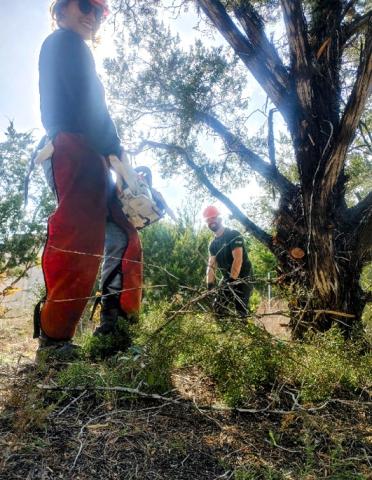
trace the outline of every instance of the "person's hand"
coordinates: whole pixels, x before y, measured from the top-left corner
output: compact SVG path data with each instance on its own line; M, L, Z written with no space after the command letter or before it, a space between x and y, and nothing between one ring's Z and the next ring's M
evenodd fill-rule
M207 283L207 289L208 291L212 290L215 286L215 284L213 283Z

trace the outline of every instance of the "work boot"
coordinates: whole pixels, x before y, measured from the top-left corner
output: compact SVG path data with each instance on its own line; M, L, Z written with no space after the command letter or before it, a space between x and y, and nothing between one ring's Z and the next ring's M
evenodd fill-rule
M129 332L129 323L126 315L119 307L110 305L110 308L103 304L100 317L100 324L95 330L90 340L89 340L86 348L90 356L104 358L111 356L121 351L127 350L131 345L131 340Z
M100 324L95 330L93 336L114 334L116 331L118 322L119 312L119 308L112 308L106 309L102 307L100 318Z
M81 352L81 348L77 345L73 344L71 340L58 340L52 339L48 337L42 331L39 340L39 346L36 352L36 356L35 360L37 364L44 362L48 363L57 362L68 362L76 360L80 357Z

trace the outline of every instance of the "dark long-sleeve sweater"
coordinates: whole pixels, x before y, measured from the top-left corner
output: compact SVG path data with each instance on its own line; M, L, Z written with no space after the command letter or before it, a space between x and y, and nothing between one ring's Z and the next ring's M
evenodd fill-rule
M40 103L42 122L49 137L53 139L60 131L84 134L90 146L103 155L115 154L120 156L120 140L107 108L103 86L97 74L93 57L89 48L81 37L71 30L59 29L47 37L42 46L39 61L39 75Z

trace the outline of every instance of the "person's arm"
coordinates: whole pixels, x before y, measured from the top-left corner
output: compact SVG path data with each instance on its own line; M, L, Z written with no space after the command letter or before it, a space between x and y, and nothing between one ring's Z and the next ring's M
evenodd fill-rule
M216 270L217 266L216 257L214 256L209 256L206 277L207 287L212 289L215 284L216 280Z
M241 247L237 247L232 250L233 262L231 267L230 276L231 280L236 280L239 276L243 262L243 248Z

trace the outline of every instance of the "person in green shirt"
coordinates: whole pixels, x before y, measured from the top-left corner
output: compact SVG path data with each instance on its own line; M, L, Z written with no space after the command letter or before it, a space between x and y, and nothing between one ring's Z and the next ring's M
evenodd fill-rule
M233 304L238 315L243 318L247 317L248 313L248 302L253 289L250 279L251 267L242 235L236 230L228 228L223 225L221 215L218 209L214 206L208 206L203 212L203 216L209 229L214 233L214 238L209 246L209 255L206 278L208 290L215 289L217 276L216 275L218 269L221 273L222 277L213 306L214 310L217 315L225 316L231 314L231 305Z

